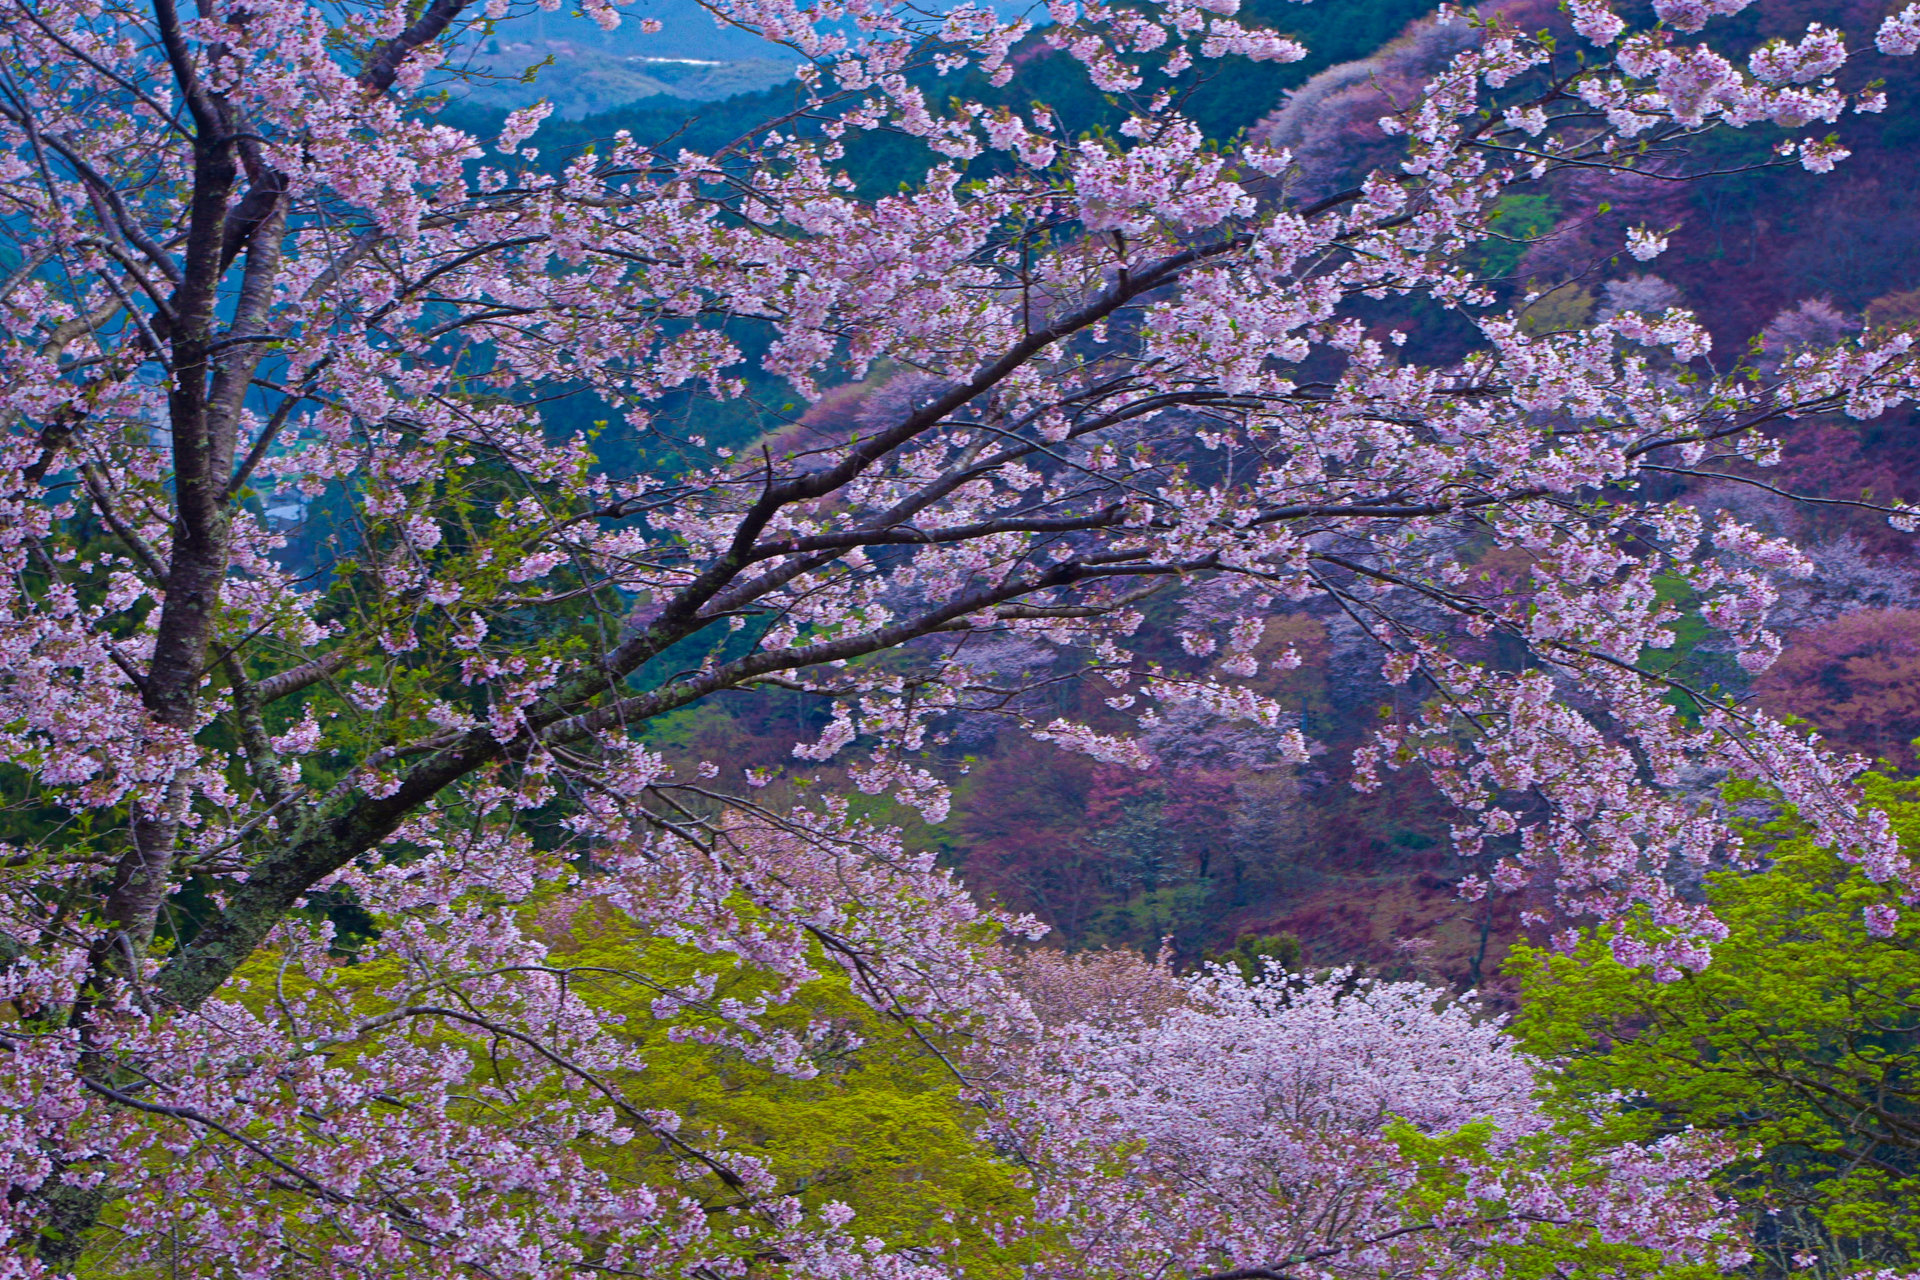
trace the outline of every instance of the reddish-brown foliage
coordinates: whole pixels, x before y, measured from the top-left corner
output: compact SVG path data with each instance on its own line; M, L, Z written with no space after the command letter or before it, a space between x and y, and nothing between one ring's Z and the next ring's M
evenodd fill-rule
M1920 611L1895 609L1863 609L1794 635L1775 665L1756 683L1757 698L1770 712L1788 712L1804 717L1832 742L1911 771L1920 766L1913 739L1920 736Z

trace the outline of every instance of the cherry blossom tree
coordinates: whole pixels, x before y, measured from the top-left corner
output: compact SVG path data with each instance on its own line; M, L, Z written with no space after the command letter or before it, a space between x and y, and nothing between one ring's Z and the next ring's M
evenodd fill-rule
M1117 1276L1162 1272L1299 1277L1528 1274L1548 1255L1557 1274L1632 1274L1703 1261L1725 1270L1747 1259L1729 1210L1706 1179L1735 1152L1731 1144L1683 1134L1649 1144L1587 1150L1553 1128L1534 1103L1535 1067L1493 1020L1421 983L1375 982L1349 970L1293 979L1275 965L1251 980L1222 965L1187 982L1187 1001L1158 1017L1066 1023L1045 1039L1008 1096L1009 1128L1036 1167L1040 1215L1060 1225L1065 1245L1051 1261L1050 1275Z
M1025 705L966 661L971 643L1012 636L1080 654L1120 721L1029 725L1059 745L1134 764L1174 707L1252 723L1295 757L1308 745L1251 686L1264 617L1284 603L1323 597L1376 636L1387 674L1422 696L1364 752L1363 773L1424 763L1459 810L1458 847L1500 859L1494 884L1552 881L1569 915L1653 914L1662 966L1703 964L1717 927L1665 874L1730 848L1726 826L1668 791L1695 765L1766 781L1876 878L1905 881L1895 844L1848 790L1851 765L1708 689L1676 716L1659 578L1682 578L1751 669L1771 659L1770 576L1805 566L1791 546L1644 493L1732 451L1764 462L1785 425L1811 414L1875 415L1913 395L1911 337L1880 331L1790 353L1765 377L1710 370L1705 334L1684 311L1623 312L1581 332L1535 334L1465 266L1503 192L1572 165L1686 177L1685 142L1718 127L1780 129L1779 161L1827 172L1845 151L1803 128L1886 103L1834 80L1855 52L1823 28L1765 45L1743 69L1699 33L1740 0L1661 0L1657 28L1630 32L1603 0L1572 5L1582 48L1490 25L1388 119L1404 156L1350 189L1295 199L1284 151L1217 148L1182 114L1179 77L1222 57L1299 58L1296 42L1234 21L1231 0L1052 7L1043 38L1131 110L1114 136L1076 136L1050 114L936 105L938 76L970 67L1000 78L1028 26L967 4L938 16L871 0L712 0L717 16L786 43L802 64L803 107L710 156L617 139L549 176L531 162L538 106L483 140L436 122L437 91L476 25L511 19L509 0L405 6L289 0L3 0L0 552L0 757L10 800L0 892L5 1275L186 1268L204 1275L932 1274L939 1259L894 1251L742 1157L720 1160L647 1099L645 1061L606 1028L642 993L677 1032L800 1074L816 1069L817 1037L763 1016L820 972L846 973L879 1009L954 1034L996 1035L1025 1018L980 937L1027 924L996 914L846 797L780 799L721 761L669 770L647 726L722 692L786 685L835 703L825 730L794 753L936 817L944 795L927 759L948 713ZM690 393L736 403L752 377L782 380L799 404L886 364L909 378L861 430L755 449L711 447L669 411ZM580 970L555 957L539 921L609 909L666 943L765 976L753 999L634 965ZM1128 647L1148 595L1200 577L1238 603L1182 646L1233 657L1205 679L1139 661ZM1485 342L1460 364L1423 368L1365 319L1376 300L1419 296L1472 317ZM838 170L849 133L902 130L940 158L909 191L861 200ZM635 474L599 463L595 433L552 430L541 401L571 387L612 405L650 463ZM1525 593L1477 592L1469 565L1488 546L1530 559ZM684 1156L670 1186L627 1178L620 1152L638 1140ZM290 548L280 509L331 511L340 537ZM1882 55L1920 46L1920 6L1881 29ZM1452 643L1499 633L1519 663ZM1625 249L1656 257L1661 229L1642 226Z

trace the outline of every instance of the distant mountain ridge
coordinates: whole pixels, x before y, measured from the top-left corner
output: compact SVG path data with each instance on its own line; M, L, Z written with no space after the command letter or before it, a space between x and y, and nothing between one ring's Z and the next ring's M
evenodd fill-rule
M694 0L639 0L622 8L626 21L607 32L577 10L536 11L502 21L469 52L468 67L479 74L461 96L472 108L511 111L546 98L563 119L578 119L651 98L709 101L763 90L791 79L798 60L791 52L740 29L722 26ZM659 22L662 30L650 34L642 30L642 18Z
M462 97L473 108L507 111L527 106L544 99L552 102L560 119L577 120L656 98L691 104L756 93L793 80L795 58L723 60L663 55L618 55L581 47L569 41L501 43L476 60L475 66L501 78L476 82Z
M621 8L626 20L610 33L578 11L533 12L500 22L494 34L482 38L470 56L472 69L499 78L477 81L461 96L473 108L511 111L546 98L561 119L580 119L655 97L704 102L767 90L792 79L800 59L791 51L738 28L721 24L695 0L637 0ZM1029 6L1003 2L994 6L1009 16L1026 11ZM659 22L662 30L649 34L640 28L643 18ZM1033 5L1036 26L1047 22L1045 11Z
M735 27L721 25L695 0L636 0L618 7L624 19L618 28L606 32L571 4L552 12L538 10L501 21L495 31L500 42L564 45L617 58L634 56L721 61L750 61L778 55L792 58L790 54L758 36ZM662 30L649 34L641 30L641 19L659 21Z

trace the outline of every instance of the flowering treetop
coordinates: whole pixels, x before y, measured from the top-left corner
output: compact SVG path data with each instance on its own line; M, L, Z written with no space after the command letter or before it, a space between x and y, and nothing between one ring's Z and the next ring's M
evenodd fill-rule
M1054 1274L1108 1276L1169 1269L1196 1276L1228 1270L1245 1276L1504 1275L1526 1270L1528 1249L1550 1248L1561 1271L1621 1274L1672 1262L1738 1266L1746 1257L1723 1202L1705 1180L1737 1150L1722 1139L1684 1133L1650 1145L1587 1154L1554 1129L1533 1101L1537 1064L1518 1052L1499 1023L1468 1002L1444 1001L1424 983L1369 982L1353 971L1292 977L1272 966L1250 979L1227 967L1189 978L1185 1007L1128 1024L1066 1023L1028 1055L1023 1079L1007 1091L1008 1128L1038 1171L1039 1214L1062 1228L1062 1247L1050 1263Z

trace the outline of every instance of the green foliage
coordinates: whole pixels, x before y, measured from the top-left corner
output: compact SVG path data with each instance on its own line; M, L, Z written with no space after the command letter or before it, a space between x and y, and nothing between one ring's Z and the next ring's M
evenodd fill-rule
M1684 579L1674 575L1661 575L1654 580L1657 601L1675 610L1679 615L1666 625L1675 640L1666 650L1643 652L1641 662L1677 681L1707 692L1717 690L1723 682L1737 681L1737 669L1727 655L1700 648L1714 633L1701 614L1703 600ZM1691 723L1697 723L1702 712L1695 698L1681 689L1672 689L1662 698Z
M1264 935L1245 933L1237 938L1232 948L1223 952L1207 952L1204 959L1213 963L1232 963L1249 983L1260 980L1266 969L1265 962L1271 960L1287 972L1299 972L1302 967L1303 948L1300 939L1295 934Z
M1105 945L1122 945L1133 940L1171 937L1185 942L1204 930L1211 887L1201 881L1137 889L1123 901L1111 904L1099 913L1089 934L1092 938Z
M808 1080L782 1074L734 1049L683 1034L701 1019L697 1009L667 1021L653 1015L651 991L629 982L587 980L584 997L626 1016L627 1033L644 1042L650 1069L628 1092L692 1120L681 1132L705 1149L760 1160L812 1211L837 1200L856 1210L852 1230L943 1255L948 1265L971 1277L1012 1276L1021 1257L995 1241L994 1226L1022 1216L1028 1204L1023 1175L976 1136L983 1120L948 1063L913 1031L862 1002L844 976L815 979L762 1020L770 1030L829 1035L826 1069ZM720 975L712 1002L764 995L764 976L685 946L638 935L613 911L590 919L574 918L555 938L554 962L612 973L642 972L663 985L683 983L704 972ZM676 1153L636 1142L629 1149L636 1177L670 1186ZM722 1207L734 1198L716 1186L713 1204Z
M855 1210L849 1228L856 1238L878 1237L965 1280L1012 1280L1050 1237L1033 1223L1026 1174L980 1138L985 1118L950 1063L961 1046L926 1023L910 1026L872 1008L832 964L816 954L817 977L783 1001L772 976L736 959L646 934L616 909L560 910L536 906L523 920L548 946L547 964L568 971L568 989L588 1003L621 1016L621 1032L642 1047L645 1071L603 1071L598 1078L613 1094L680 1121L675 1136L703 1152L709 1177L687 1162L686 1148L650 1135L627 1107L615 1107L614 1126L631 1136L578 1136L571 1151L625 1181L695 1198L716 1228L708 1243L720 1252L736 1246L751 1266L752 1242L733 1244L724 1224L737 1215L752 1216L767 1197L740 1187L728 1174L753 1164L772 1174L775 1194L795 1197L811 1216L836 1201ZM811 1045L804 1060L819 1071L807 1078L778 1070L736 1043L740 1025L713 1012L727 1000L768 1007L757 1020L769 1044L789 1034ZM486 1032L444 1022L416 1032L426 1043L465 1050L474 1066L475 1093L461 1119L485 1123L493 1104L484 1098L503 1070ZM311 977L276 953L262 950L242 968L242 999L256 1010L316 993ZM403 962L390 955L329 973L330 998L352 1002L394 980ZM704 1001L661 1001L665 991L689 991L704 978L714 983ZM335 1066L351 1063L360 1045L341 1044L331 1054Z
M1602 1165L1582 1158L1562 1141L1538 1138L1496 1145L1497 1127L1489 1122L1471 1123L1451 1132L1429 1134L1406 1122L1394 1122L1384 1133L1417 1174L1407 1196L1409 1220L1462 1220L1468 1206L1488 1223L1509 1223L1508 1238L1489 1247L1480 1271L1509 1280L1620 1280L1657 1276L1665 1280L1704 1280L1725 1274L1711 1264L1672 1265L1657 1250L1605 1238L1593 1225L1536 1221L1518 1233L1511 1232L1510 1217L1517 1207L1506 1200L1486 1198L1489 1190L1503 1184L1524 1188L1542 1175L1551 1183L1586 1182L1606 1176Z
M1729 1175L1729 1184L1753 1211L1757 1245L1773 1269L1793 1270L1798 1255L1824 1276L1920 1260L1920 923L1908 912L1886 938L1868 929L1866 910L1891 905L1893 893L1812 840L1803 824L1789 814L1754 824L1749 842L1770 860L1764 872L1710 876L1707 897L1730 931L1707 969L1667 982L1613 959L1605 936L1590 939L1569 957L1519 946L1508 965L1523 983L1523 1009L1514 1026L1529 1050L1562 1064L1551 1085L1556 1106L1575 1116L1596 1096L1617 1091L1636 1101L1610 1123L1616 1137L1636 1139L1692 1128L1722 1131L1753 1150ZM1868 801L1888 814L1907 852L1920 854L1920 782L1868 776ZM1763 803L1764 797L1736 790L1733 802Z
M1551 289L1526 308L1520 323L1522 330L1531 336L1540 336L1585 328L1591 323L1597 300L1591 290L1569 283Z
M1561 214L1558 204L1548 196L1512 194L1502 197L1487 225L1495 235L1480 243L1481 273L1486 278L1504 278L1512 275L1532 242L1552 229Z

